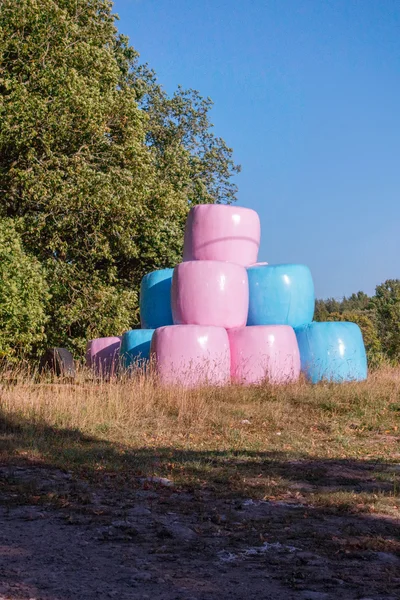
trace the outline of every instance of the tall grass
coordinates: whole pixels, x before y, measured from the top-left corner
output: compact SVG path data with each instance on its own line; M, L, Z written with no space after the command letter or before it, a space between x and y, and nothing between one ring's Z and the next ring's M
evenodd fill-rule
M338 438L347 434L347 447L359 446L364 433L397 434L400 414L400 369L384 368L372 374L367 382L339 384L324 383L312 385L303 380L293 384L275 386L265 385L246 387L237 386L207 387L191 390L180 387L159 387L153 374L137 371L134 375L107 380L94 378L90 373L82 369L73 382L52 382L26 369L1 373L1 408L4 416L58 428L79 429L82 433L97 435L106 432L107 439L124 443L151 438L165 442L174 443L183 438L232 447L232 430L236 431L235 438L241 443L282 447L284 441L308 451L313 448L327 455L340 444ZM280 439L271 438L275 433ZM324 445L328 438L330 445Z
M267 384L253 387L206 387L190 390L179 387L160 387L152 373L138 372L131 376L101 380L84 370L79 371L75 380L69 382L51 381L26 370L3 372L1 378L1 400L3 460L37 460L61 467L93 473L107 471L133 473L148 472L170 476L182 483L212 481L233 489L256 489L264 496L275 490L287 490L294 476L293 467L286 467L299 461L308 465L303 477L313 480L324 461L351 461L386 464L400 459L400 370L386 367L373 373L367 381L358 383L311 385L302 379L296 384L273 386ZM395 484L396 473L385 474L379 476Z

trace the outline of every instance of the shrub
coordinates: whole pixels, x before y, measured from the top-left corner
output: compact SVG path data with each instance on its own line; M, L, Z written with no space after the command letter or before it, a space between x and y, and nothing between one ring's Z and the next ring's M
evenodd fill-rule
M0 219L0 357L12 360L29 354L40 347L45 341L44 327L46 323L46 305L49 298L47 285L44 272L38 260L25 252L20 238L11 219Z

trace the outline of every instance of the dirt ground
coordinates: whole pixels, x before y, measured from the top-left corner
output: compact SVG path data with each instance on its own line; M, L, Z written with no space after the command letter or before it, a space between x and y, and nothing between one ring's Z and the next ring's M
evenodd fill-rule
M220 499L207 490L183 491L164 481L133 481L131 486L116 489L113 481L107 479L99 486L75 479L71 473L28 464L20 466L7 465L0 468L0 600L88 600L114 598L121 600L205 600L234 599L314 600L353 599L394 600L400 598L399 522L386 515L339 513L310 507L299 501L287 502L258 501L239 498Z

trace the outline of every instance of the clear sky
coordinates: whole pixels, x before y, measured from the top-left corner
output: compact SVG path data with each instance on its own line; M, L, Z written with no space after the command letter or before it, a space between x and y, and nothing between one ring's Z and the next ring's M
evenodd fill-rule
M318 297L339 297L361 290L372 294L376 285L389 278L400 278L400 0L115 0L115 11L120 15L119 30L129 36L132 44L156 72L160 81L171 94L179 83L212 98L215 104L211 115L216 131L234 150L235 161L242 165L242 173L237 177L239 204L258 210L261 219L262 237L259 259L270 263L289 262L305 263L311 268Z

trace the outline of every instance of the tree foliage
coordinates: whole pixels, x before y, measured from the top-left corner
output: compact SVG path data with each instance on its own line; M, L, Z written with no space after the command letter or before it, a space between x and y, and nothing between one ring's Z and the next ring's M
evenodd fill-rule
M387 356L396 362L400 361L400 280L388 280L376 287L376 293L373 302L377 317L378 329L383 349Z
M46 313L46 304L48 300L48 289L43 270L38 260L26 254L23 248L20 236L17 233L13 221L9 219L0 219L0 358L14 359L31 353L35 346L41 343L45 339L44 328L47 320Z
M229 202L235 199L235 188L230 177L237 171L226 143L213 135L208 117L211 103L196 92L179 89L170 99L157 82L154 73L139 64L137 53L117 31L110 0L1 0L0 5L0 185L1 194L0 217L14 219L27 251L38 258L46 272L52 298L46 332L49 343L82 349L87 338L121 332L137 321L137 290L141 277L149 270L173 265L180 260L184 223L190 204L201 202Z
M371 299L368 295L361 291L352 294L348 298L344 297L341 303L341 311L365 311L371 309Z
M340 300L333 298L329 298L325 300L319 299L316 300L315 315L315 321L324 321L331 320L328 315L334 314L341 314L345 312L364 311L371 309L371 299L368 295L361 291L357 292L348 297L344 297Z

